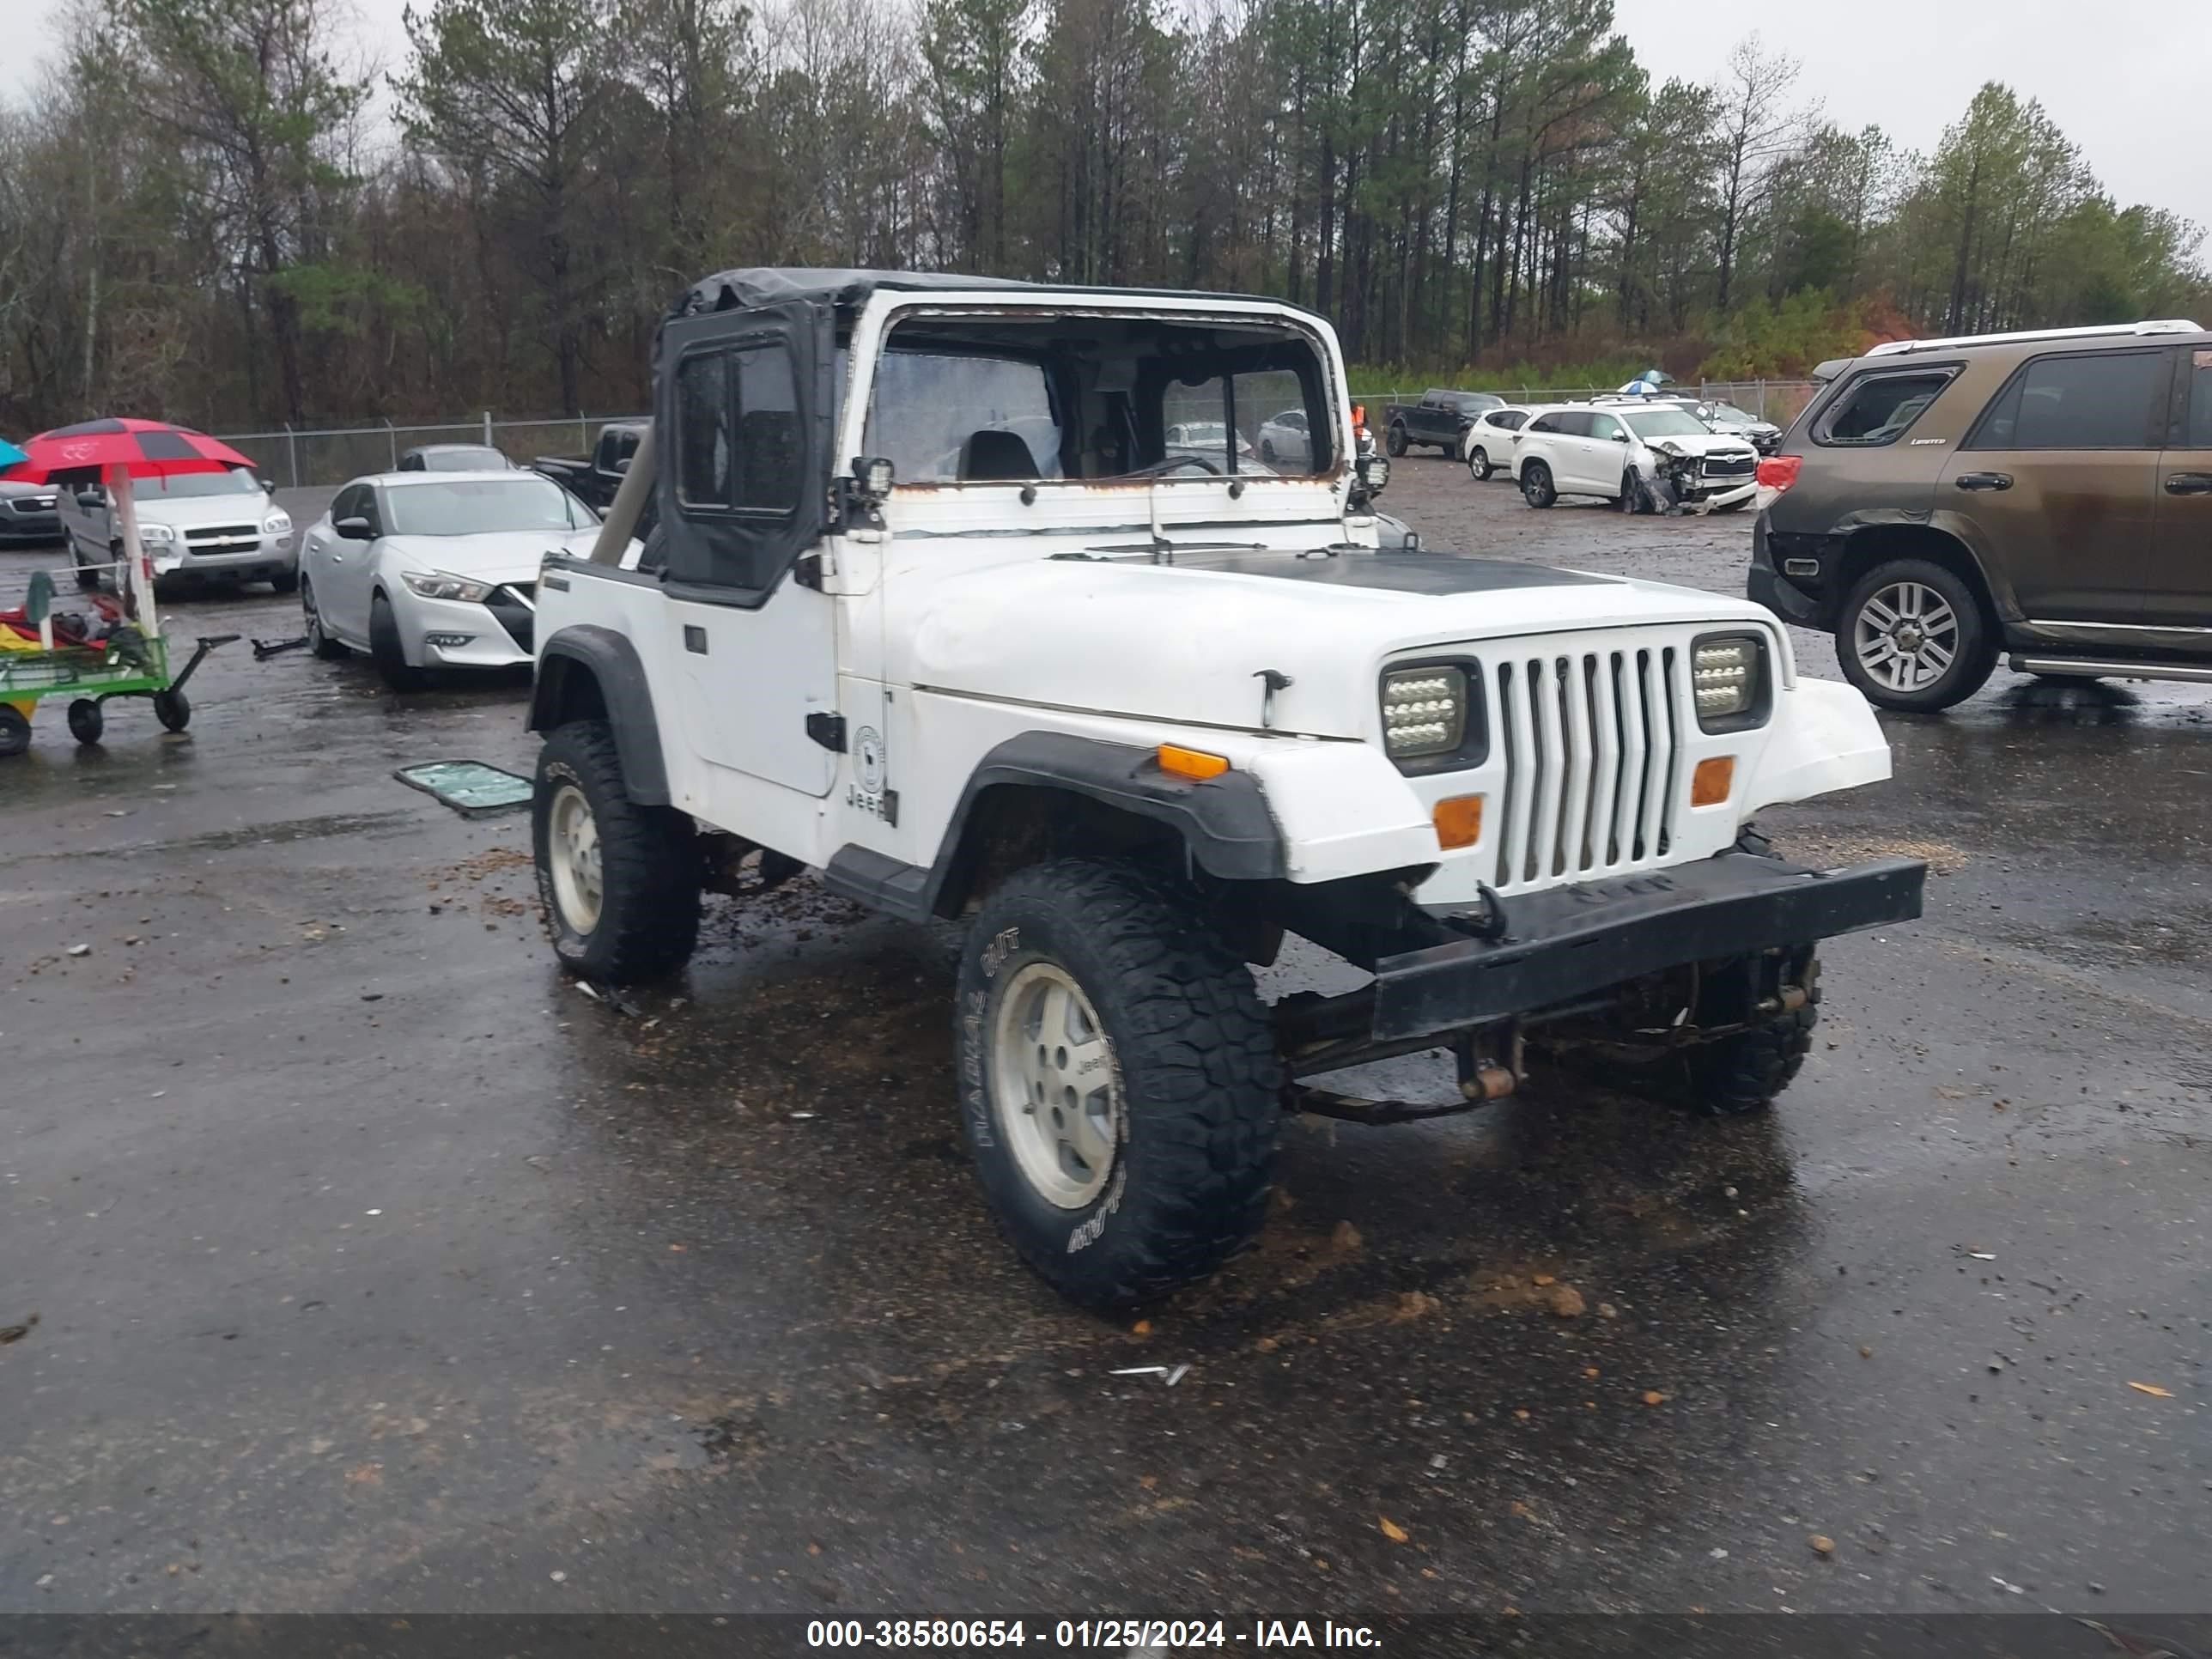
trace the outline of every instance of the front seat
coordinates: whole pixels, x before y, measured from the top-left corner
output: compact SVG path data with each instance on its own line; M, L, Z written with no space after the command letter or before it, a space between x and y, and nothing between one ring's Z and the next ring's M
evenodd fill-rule
M1039 477L1036 460L1027 443L1018 434L1000 428L985 428L972 433L961 447L958 469L959 481L1032 481Z

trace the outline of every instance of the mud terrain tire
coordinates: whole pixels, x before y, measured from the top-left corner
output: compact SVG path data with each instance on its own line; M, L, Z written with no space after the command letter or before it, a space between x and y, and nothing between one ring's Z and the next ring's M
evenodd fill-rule
M1046 862L1014 873L983 902L963 950L957 981L955 1031L963 1128L993 1218L1024 1261L1070 1300L1103 1309L1143 1301L1209 1274L1255 1237L1266 1214L1279 1134L1280 1073L1273 1036L1245 964L1199 922L1169 883L1127 862L1078 859ZM1107 1080L1103 1090L1066 1092L1068 1112L1097 1111L1109 1134L1056 1146L1060 1164L1036 1176L1036 1158L1052 1158L1060 1091L1054 1084L1071 1073L1062 1039L1078 1054L1094 1052ZM1073 1021L1048 1028L1028 1023L1024 1009L1057 994ZM1029 1073L1030 1044L1041 1034L1037 1066L1055 1051L1060 1072Z
M1816 979L1810 1003L1796 1012L1778 1015L1761 1025L1690 1051L1686 1106L1696 1115L1719 1117L1747 1115L1765 1110L1796 1077L1808 1055L1818 1017Z
M539 753L532 813L534 860L545 927L562 963L583 978L617 984L661 977L682 967L695 950L701 914L701 870L696 838L689 817L669 808L639 805L628 797L613 731L601 720L564 724L549 735ZM574 823L556 822L579 809L571 796L579 797L588 823L597 888L596 912L572 916L556 872L555 838L572 839L580 833Z

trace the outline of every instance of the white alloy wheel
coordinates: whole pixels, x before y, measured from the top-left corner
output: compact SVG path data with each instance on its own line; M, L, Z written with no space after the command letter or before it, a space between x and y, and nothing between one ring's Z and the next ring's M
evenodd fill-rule
M591 934L599 919L605 896L597 820L584 792L574 783L562 783L554 798L549 815L548 854L556 898L566 922L579 935Z
M1960 620L1948 602L1936 589L1917 581L1904 580L1884 586L1866 599L1853 622L1853 647L1862 668L1875 682L1893 691L1915 691L1940 679L1956 659L1960 643Z
M1000 1130L1028 1183L1038 1195L1060 1209L1081 1209L1097 1198L1111 1174L1120 1136L1120 1090L1107 1040L1092 1003L1066 970L1049 961L1031 961L1017 971L999 994L993 1035L992 1079L994 1109Z

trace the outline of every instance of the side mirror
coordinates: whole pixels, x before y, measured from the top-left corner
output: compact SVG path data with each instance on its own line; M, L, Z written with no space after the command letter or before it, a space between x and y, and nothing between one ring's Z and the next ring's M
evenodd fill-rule
M1389 456L1379 453L1370 453L1359 455L1355 461L1355 505L1363 505L1382 493L1388 484L1390 470Z
M1628 434L1625 429L1616 429L1612 434L1612 441L1618 443L1626 444L1628 441Z
M277 488L273 479L264 477L258 481L264 493L273 494Z
M360 516L350 516L334 521L333 528L342 538L367 541L374 539L374 526L367 518Z
M75 498L80 507L93 508L103 504L104 492L95 488L84 488L75 491Z

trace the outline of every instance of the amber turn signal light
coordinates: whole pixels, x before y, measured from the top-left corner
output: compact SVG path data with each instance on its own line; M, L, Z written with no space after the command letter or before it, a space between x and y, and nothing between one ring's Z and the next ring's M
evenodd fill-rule
M1691 805L1700 807L1722 804L1728 799L1732 791L1734 757L1725 756L1708 758L1698 763L1693 772L1691 796Z
M1160 744L1156 754L1162 770L1179 776L1201 781L1218 776L1229 769L1230 762L1223 757L1174 744Z
M1480 837L1484 796L1478 794L1443 799L1432 809L1432 823L1441 848L1449 850L1474 846Z

